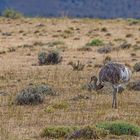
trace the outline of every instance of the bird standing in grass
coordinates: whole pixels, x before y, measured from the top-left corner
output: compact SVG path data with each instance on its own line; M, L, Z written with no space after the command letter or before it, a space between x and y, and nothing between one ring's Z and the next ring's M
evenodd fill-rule
M130 80L131 74L131 72L129 68L122 64L110 62L106 64L101 68L101 69L99 73L99 82L97 85L98 79L96 76L92 76L91 79L90 83L92 83L92 81L95 88L95 90L99 90L103 88L104 87L104 83L107 82L111 83L111 84L113 88L113 95L112 108L117 108L117 98L116 94L118 93L119 89L120 86L121 88L121 85L126 83Z

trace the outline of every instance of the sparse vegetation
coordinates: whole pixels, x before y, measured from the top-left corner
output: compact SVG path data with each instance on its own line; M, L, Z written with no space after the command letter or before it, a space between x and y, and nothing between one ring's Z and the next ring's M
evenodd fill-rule
M103 121L108 121L112 122L122 120L133 123L140 126L140 111L139 106L140 92L140 72L134 72L131 77L130 86L126 88L123 94L118 94L119 108L111 110L112 92L112 87L106 83L107 85L100 91L96 92L89 82L92 75L97 75L101 67L110 60L113 61L122 63L129 66L133 69L134 64L139 63L140 54L139 23L135 25L129 26L129 24L126 20L120 19L107 20L93 19L83 19L55 18L47 19L38 17L36 18L22 18L15 20L8 18L0 17L0 38L1 42L0 47L0 60L1 64L0 71L0 125L2 129L0 129L0 137L2 140L27 139L42 140L49 139L67 139L71 137L75 137L75 139L87 139L90 137L96 136L100 139L112 140L116 139L120 140L135 139L139 139L140 136L130 135L116 135L109 133L111 131L93 126ZM69 136L62 135L58 138L53 137L47 136L41 137L39 132L46 128L61 126L62 127L76 127L76 129L67 135ZM51 51L56 50L63 59L59 65L49 65L46 62L47 56ZM36 88L41 85L46 85L53 88L56 92L51 91L55 94L50 94L47 92L40 91L42 88L37 92L34 90L27 90L29 87ZM96 47L90 46L86 46L86 42L90 42L95 39L98 39L102 41L104 45ZM39 66L38 59L39 52L45 52L45 66ZM110 47L112 51L108 54L98 54L97 49L105 47ZM73 71L73 62L77 66L78 59L83 68ZM126 49L121 49L119 46L125 42L132 45L130 47L122 46ZM18 94L23 100L18 103L23 105L15 105ZM102 27L107 27L107 32L101 31ZM132 33L133 37L129 38L125 36ZM24 100L28 104L24 105ZM100 133L101 131L104 136L103 137ZM89 89L93 89L91 93ZM30 91L30 95L26 93ZM27 96L24 97L25 92ZM24 90L24 94L21 92Z
M84 69L85 65L81 63L80 62L79 60L77 63L71 62L68 64L71 65L74 71L82 71Z

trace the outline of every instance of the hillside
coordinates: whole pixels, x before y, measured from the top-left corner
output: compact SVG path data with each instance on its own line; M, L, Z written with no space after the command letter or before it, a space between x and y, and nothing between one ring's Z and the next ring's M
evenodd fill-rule
M39 0L41 1L35 0L20 0L20 3L19 0L1 0L0 7L0 11L8 7L9 8L13 8L18 10L24 13L25 15L30 16L43 16L50 17L65 16L63 15L74 17L85 17L104 18L114 18L118 17L127 18L140 18L140 1L138 0L110 0L84 0L52 0Z

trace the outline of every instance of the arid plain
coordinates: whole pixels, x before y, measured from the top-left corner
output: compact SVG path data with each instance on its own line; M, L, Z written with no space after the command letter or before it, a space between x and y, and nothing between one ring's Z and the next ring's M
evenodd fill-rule
M52 18L53 19L37 18L23 18L14 20L1 17L0 20L0 95L0 124L1 128L0 130L1 140L45 140L39 135L45 127L57 125L60 126L73 126L95 125L99 122L106 121L119 120L129 122L140 126L140 92L126 89L123 93L118 94L118 109L111 109L112 98L111 89L106 87L102 90L97 92L93 90L91 92L81 87L89 82L92 75L98 75L101 65L103 65L104 59L108 56L114 61L128 65L133 71L133 66L140 61L140 21L136 21L133 19L125 19L127 20L119 19L110 20L90 19L74 19L62 18L58 19ZM24 105L22 106L13 104L16 95L23 89L32 84L41 84L43 83L47 84L57 92L59 96L47 96L42 104L36 105ZM57 50L63 58L61 63L56 65L44 65L42 66L38 65L38 53L42 51L47 52L51 50ZM118 139L122 140L131 139L138 140L140 137L130 136L119 136L109 135L103 139ZM72 65L68 65L72 62L76 63L78 60L85 65L83 70L79 71L73 71ZM91 46L85 49L85 45L94 39L98 39L102 42L101 46ZM140 80L140 73L135 71L132 75L131 81ZM111 52L105 53L99 53L98 48L109 47ZM50 108L50 107L56 104L62 106L62 107L56 109ZM128 47L120 47L124 42L130 45Z

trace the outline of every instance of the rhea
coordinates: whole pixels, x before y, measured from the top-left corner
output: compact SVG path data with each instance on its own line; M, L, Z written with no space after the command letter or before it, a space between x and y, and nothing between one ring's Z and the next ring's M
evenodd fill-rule
M127 84L125 83L129 82L131 75L131 70L127 67L125 65L113 62L108 62L110 63L105 64L101 69L99 72L99 78L95 77L97 76L92 76L91 79L90 83L94 85L95 90L99 90L103 88L105 84L103 83L107 82L111 83L111 84L113 88L113 95L112 108L117 108L117 96L116 94L118 93L120 85L121 87L123 83L124 84ZM98 85L97 83L98 81Z

